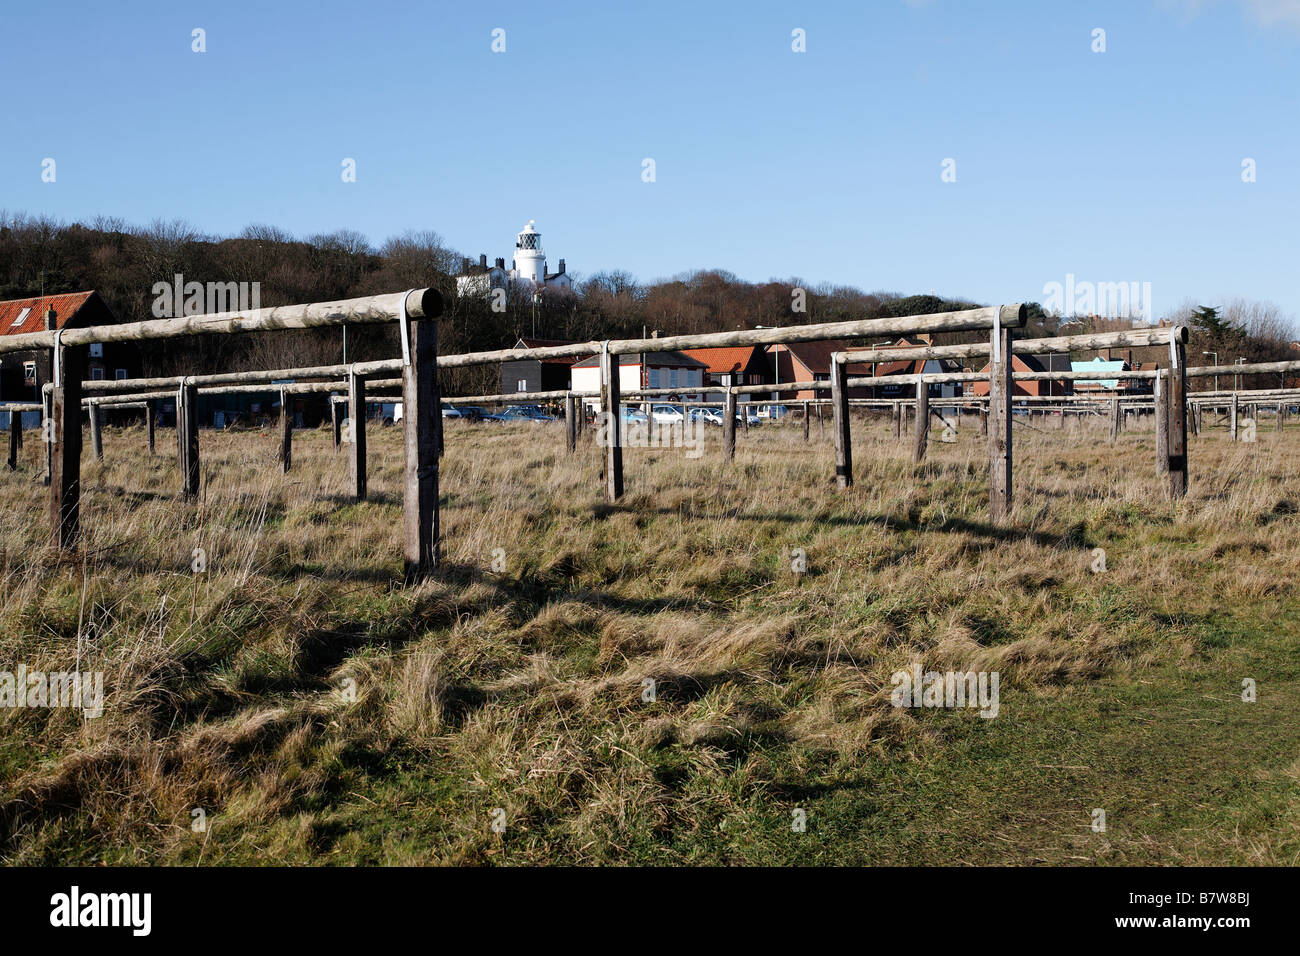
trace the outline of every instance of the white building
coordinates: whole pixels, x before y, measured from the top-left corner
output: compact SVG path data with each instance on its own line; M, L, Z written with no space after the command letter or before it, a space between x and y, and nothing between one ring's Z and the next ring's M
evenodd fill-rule
M481 255L477 266L471 265L469 258L463 261L462 275L457 277L457 295L488 295L491 289L505 288L511 284L528 287L535 291L541 288L572 288L572 282L563 259L558 260L558 272L547 272L546 257L541 244L541 233L535 230L535 221L531 220L516 236L515 253L509 270L505 268L504 258L497 258L492 267L488 266L486 254Z
M690 391L704 385L705 364L679 351L617 355L619 366L619 387L622 394L645 388L672 388L682 390L676 398L681 401L704 401L704 394ZM593 356L571 366L570 390L590 396L583 401L590 406L598 406L600 387L600 356ZM670 397L658 397L651 401L670 401Z

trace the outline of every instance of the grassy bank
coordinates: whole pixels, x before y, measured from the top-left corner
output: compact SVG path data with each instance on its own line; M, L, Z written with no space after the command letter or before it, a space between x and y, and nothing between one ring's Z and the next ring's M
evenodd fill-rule
M1300 855L1300 653L1300 432L1260 432L1257 445L1231 445L1220 430L1191 441L1192 489L1185 502L1165 502L1154 479L1151 431L1129 431L1112 448L1101 424L1017 423L1016 505L1009 529L988 526L985 445L969 424L917 469L883 422L855 434L856 488L833 490L829 430L767 425L742 436L736 462L721 462L717 435L697 460L676 449L628 449L626 500L614 507L600 501L596 448L566 457L559 426L449 426L442 478L445 573L413 589L400 587L400 440L393 428L371 431L371 501L349 503L345 459L323 430L297 433L291 474L279 474L273 433L203 432L203 501L182 508L172 455L146 456L142 429L106 430L107 461L83 463L86 559L73 563L46 548L47 505L31 440L19 471L0 473L0 669L103 671L106 710L93 721L67 710L0 710L0 857L8 862L335 863L963 863L1291 863ZM919 661L926 670L998 671L1000 714L893 708L890 675ZM1241 701L1243 678L1256 681L1258 702ZM192 572L194 548L203 548L209 570ZM1106 810L1106 832L1091 829L1095 808ZM791 570L796 548L806 554L807 574ZM1094 549L1106 550L1106 571L1093 573ZM791 830L794 809L806 813L806 832Z

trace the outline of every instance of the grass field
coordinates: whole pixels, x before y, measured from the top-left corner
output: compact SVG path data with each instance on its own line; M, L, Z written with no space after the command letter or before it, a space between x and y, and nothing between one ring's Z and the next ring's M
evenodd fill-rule
M48 549L48 505L30 432L19 471L0 471L0 669L103 671L104 716L86 720L78 710L0 708L0 859L8 863L341 864L497 863L1292 864L1300 859L1300 431L1260 428L1257 444L1230 444L1222 427L1191 439L1191 493L1170 504L1155 479L1151 428L1128 431L1111 447L1101 422L1041 425L1017 419L1014 519L1006 529L988 525L986 445L969 422L919 469L882 420L855 430L856 487L835 491L828 428L805 446L799 425L767 425L740 436L736 461L721 461L718 435L697 461L674 449L628 449L626 499L612 507L599 498L599 457L587 434L575 457L565 456L561 426L449 424L441 475L444 573L416 588L401 587L401 448L397 429L370 431L370 502L348 502L346 459L324 429L296 433L292 473L280 475L273 432L203 432L203 500L181 506L170 431L148 457L141 428L105 430L106 462L83 462L84 562ZM1000 713L892 707L890 675L916 662L928 670L999 671ZM807 574L792 572L793 549L807 553ZM196 546L207 553L207 572L191 570ZM1245 678L1256 682L1258 701L1241 700ZM1106 550L1106 571L1093 573L1094 548ZM1106 810L1106 832L1093 831L1094 809Z

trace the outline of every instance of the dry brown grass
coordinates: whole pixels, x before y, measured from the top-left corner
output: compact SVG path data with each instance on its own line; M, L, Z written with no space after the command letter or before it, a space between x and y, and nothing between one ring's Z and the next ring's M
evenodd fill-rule
M797 426L763 426L742 437L735 463L721 461L716 439L699 461L672 449L628 449L626 501L611 507L598 500L599 454L587 443L568 458L559 426L449 426L442 477L445 574L416 588L400 588L400 444L393 428L371 432L370 503L348 503L345 459L322 430L297 434L292 474L280 476L272 434L203 432L203 501L181 506L168 432L148 459L141 429L107 429L107 462L83 464L85 561L66 561L46 547L46 501L30 440L19 472L0 474L0 658L38 670L103 670L107 712L94 721L64 710L0 712L0 851L8 860L477 862L508 858L487 816L501 807L513 836L508 859L536 862L709 859L717 827L742 827L784 779L834 778L866 763L940 759L944 728L889 704L889 675L919 659L927 668L1000 671L1004 695L1044 695L1199 657L1222 608L1295 609L1300 434L1260 432L1258 445L1231 445L1219 433L1192 440L1192 490L1184 502L1165 502L1154 476L1151 432L1130 431L1112 448L1100 423L1018 424L1014 514L1008 530L988 526L984 446L971 425L917 470L883 422L856 430L857 486L846 494L832 488L828 429L805 447ZM189 827L193 807L208 813L209 832L197 836ZM793 548L807 551L809 574L790 572ZM191 572L192 548L207 550L209 573ZM1092 548L1107 549L1108 572L1091 573ZM641 700L645 680L655 681L657 701ZM505 553L505 571L491 571L496 548Z

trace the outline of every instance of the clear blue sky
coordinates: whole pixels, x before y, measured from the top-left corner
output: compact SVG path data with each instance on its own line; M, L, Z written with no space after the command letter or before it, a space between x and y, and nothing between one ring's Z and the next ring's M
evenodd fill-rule
M932 291L989 302L1041 299L1044 283L1066 279L1151 282L1158 313L1189 297L1206 302L1236 295L1271 300L1300 314L1300 0L1228 0L755 2L328 2L88 3L4 3L0 24L5 43L0 208L75 220L106 213L137 223L180 217L209 233L231 234L256 221L300 235L351 227L377 243L406 230L433 229L463 253L510 257L514 232L536 219L552 268L560 256L579 274L620 267L645 280L703 267L726 268L749 280L790 277L911 293ZM206 29L207 53L191 53L191 29ZM340 181L345 156L357 161L357 183ZM506 53L491 52L492 29L506 29ZM954 158L958 181L941 183L941 162ZM40 181L45 157L57 161L57 182ZM794 28L806 30L807 53L790 50ZM1257 162L1257 183L1242 183L1241 162ZM1106 53L1092 53L1092 30L1106 30ZM645 157L657 161L657 182L641 181Z

